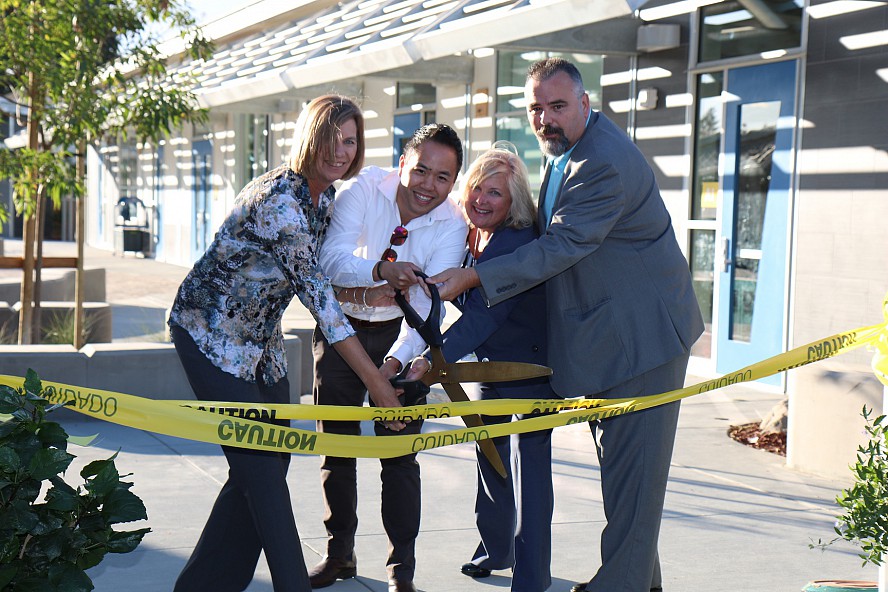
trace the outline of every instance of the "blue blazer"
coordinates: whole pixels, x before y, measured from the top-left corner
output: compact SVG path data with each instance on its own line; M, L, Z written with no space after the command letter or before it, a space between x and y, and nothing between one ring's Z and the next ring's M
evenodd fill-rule
M462 316L445 332L442 352L447 362L454 362L474 351L479 360L527 362L547 366L547 345L545 288L541 285L488 308L478 288L470 290L463 305L455 304L462 312ZM523 229L501 228L496 230L477 262L489 261L511 252L518 247L535 239L538 235L533 227ZM500 398L555 398L547 377L526 380L492 383L482 383L482 390L494 389Z
M594 395L642 374L688 352L704 328L686 260L678 244L651 167L624 131L599 112L595 112L571 154L554 204L552 221L543 235L495 261L475 266L487 302L494 305L545 282L547 294L550 367L555 371L550 381L559 396ZM547 175L539 195L546 195Z

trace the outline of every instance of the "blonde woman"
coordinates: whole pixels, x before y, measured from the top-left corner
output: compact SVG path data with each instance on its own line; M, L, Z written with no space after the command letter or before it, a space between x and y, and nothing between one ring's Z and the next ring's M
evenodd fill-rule
M507 479L501 478L477 448L478 484L476 498L476 522L481 540L470 561L461 567L461 573L474 578L488 577L492 570L512 569L511 591L516 592L542 592L550 587L551 527L553 496L551 469L551 429L494 439L509 474ZM536 209L532 200L526 167L509 143L498 143L473 162L466 174L461 201L470 226L465 267L489 260L510 252L539 236L535 227ZM481 360L516 361L546 365L545 288L540 286L488 309L478 288L461 294L454 302L463 314L446 332L442 351L447 362L454 362L473 351ZM556 399L546 377L521 381L481 384L481 399L513 398ZM417 358L412 377L428 370L426 358ZM483 417L486 424L511 421L511 416Z

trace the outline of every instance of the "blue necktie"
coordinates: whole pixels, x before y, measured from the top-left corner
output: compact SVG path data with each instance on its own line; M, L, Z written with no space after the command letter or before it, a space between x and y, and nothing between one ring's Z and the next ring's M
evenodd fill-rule
M557 159L548 164L549 173L548 174L548 181L543 202L543 212L545 216L546 224L546 228L551 222L554 207L554 203L560 191L564 173L564 169L558 166L566 161L566 158L560 164Z

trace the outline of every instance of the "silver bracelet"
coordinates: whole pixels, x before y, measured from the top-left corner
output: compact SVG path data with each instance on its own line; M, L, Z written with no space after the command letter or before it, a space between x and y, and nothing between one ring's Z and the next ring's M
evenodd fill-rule
M368 304L366 299L368 290L368 288L364 288L363 295L362 293L362 298L363 306L366 308L371 308Z

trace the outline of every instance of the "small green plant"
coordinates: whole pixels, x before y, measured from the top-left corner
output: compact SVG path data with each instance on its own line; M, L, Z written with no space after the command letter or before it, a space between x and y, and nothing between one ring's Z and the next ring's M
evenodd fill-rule
M74 344L74 333L75 315L74 311L54 312L44 329L43 338L43 343L50 344ZM82 342L87 343L93 326L95 322L91 316L84 314L82 326Z
M17 327L13 327L12 319L10 319L0 325L0 345L9 345L16 344L17 340Z
M838 537L826 543L819 542L815 546L824 547L838 540L847 540L859 546L861 550L860 556L864 565L871 563L878 566L885 560L888 552L888 445L885 440L888 435L888 423L884 414L871 419L872 411L864 406L862 414L867 423L865 428L869 438L867 443L858 447L856 463L850 467L854 476L853 484L839 494L836 500L844 512L838 517L835 528Z
M122 481L114 462L116 456L87 464L79 473L85 483L75 489L66 483L62 476L76 456L67 452L67 434L59 424L46 420L46 414L58 407L42 397L42 385L36 373L29 368L23 387L18 389L0 385L0 413L10 416L0 424L0 589L13 592L87 592L95 588L85 570L98 564L107 553L128 553L137 547L150 528L118 532L112 525L147 519L146 509L141 499L129 490L133 484Z

